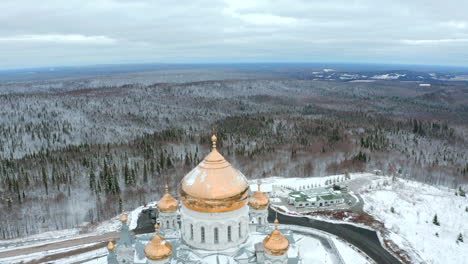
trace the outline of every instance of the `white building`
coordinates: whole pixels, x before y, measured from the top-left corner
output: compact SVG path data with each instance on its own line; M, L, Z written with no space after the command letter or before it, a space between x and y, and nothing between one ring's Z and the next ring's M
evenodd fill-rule
M335 191L331 188L319 188L306 191L294 191L289 193L288 199L288 203L298 208L320 208L334 206L343 204L345 200L341 192L339 191Z
M216 144L217 139L213 135L212 140L213 145L212 150L204 159L182 179L180 194L181 199L180 204L170 193L166 185L166 193L158 203L159 215L156 231L152 239L140 238L133 243L133 248L129 247L127 242L123 245L119 240L114 253L114 248L110 245L108 262L113 264L115 259L119 259L119 248L125 249L125 263L148 263L155 264L178 263L187 263L196 252L204 252L199 254L210 256L208 252L222 258L229 259L229 263L263 263L274 264L298 263L297 257L288 257L289 241L279 230L277 221L275 221L275 228L263 241L261 245L249 248L242 245L248 240L251 229L257 230L267 230L269 225L267 221L269 200L259 183L254 194L249 196L249 185L244 175L236 169L217 151ZM160 226L162 232L170 231L172 244L160 234ZM129 237L128 226L123 222L122 233ZM130 261L132 253L135 261ZM180 217L180 231L179 227L179 215Z

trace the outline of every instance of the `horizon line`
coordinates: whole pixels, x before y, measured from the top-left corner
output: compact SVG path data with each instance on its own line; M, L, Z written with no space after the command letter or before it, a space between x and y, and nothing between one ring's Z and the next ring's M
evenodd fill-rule
M138 66L165 65L169 66L196 65L257 65L266 64L301 65L299 64L308 65L318 64L329 65L371 65L394 66L402 66L425 67L436 67L468 69L468 65L429 64L400 63L372 62L303 62L299 61L295 62L286 61L264 62L258 61L260 62L140 62L118 63L100 63L94 64L72 65L39 66L33 67L24 67L0 68L0 72L22 71L27 70L61 69L68 68L87 68L94 67L117 66L128 66L133 65Z

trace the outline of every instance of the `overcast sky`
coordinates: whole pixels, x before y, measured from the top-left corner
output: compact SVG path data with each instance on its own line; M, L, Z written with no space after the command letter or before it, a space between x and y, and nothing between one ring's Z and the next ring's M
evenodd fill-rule
M256 62L361 62L419 64L459 65L468 66L468 0L357 0L272 0L268 1L244 0L166 0L0 0L0 69L45 66L80 65L118 63L153 63Z

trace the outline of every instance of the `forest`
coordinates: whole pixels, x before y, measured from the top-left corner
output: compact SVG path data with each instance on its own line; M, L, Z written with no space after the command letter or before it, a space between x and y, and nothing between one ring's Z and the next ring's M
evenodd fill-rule
M294 79L252 78L226 79L223 74L219 80L180 80L176 82L155 82L145 81L125 84L100 81L89 86L89 80L66 80L67 84L75 82L74 88L57 89L56 85L47 90L47 81L29 85L30 89L20 93L10 92L0 95L0 208L9 214L1 214L0 239L13 238L51 230L91 226L116 215L123 209L130 209L160 198L166 183L177 196L178 185L183 176L199 163L210 150L210 135L214 133L218 136L218 147L221 153L250 179L275 176L290 177L310 177L379 169L389 176L399 169L404 177L431 184L455 188L468 182L468 95L468 85L450 85L444 84L422 87L413 82L383 81L368 83Z

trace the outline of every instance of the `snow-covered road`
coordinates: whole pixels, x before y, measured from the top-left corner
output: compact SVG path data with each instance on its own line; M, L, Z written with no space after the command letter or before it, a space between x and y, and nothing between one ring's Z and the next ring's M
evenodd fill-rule
M110 233L67 240L38 245L37 246L27 247L16 249L0 252L0 259L5 259L34 254L41 252L47 252L41 256L41 260L47 258L48 261L59 258L62 258L67 255L74 254L79 254L87 251L94 250L100 247L104 247L109 239L113 239L118 238L120 232L110 232ZM72 253L77 250L72 247L87 245L88 244L93 244L92 246L80 248L78 252ZM59 249L64 249L59 252L52 252ZM52 251L50 254L47 254L48 251Z

